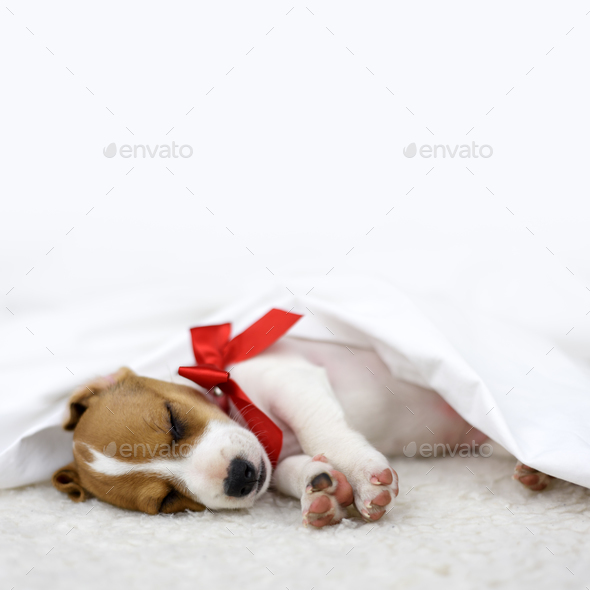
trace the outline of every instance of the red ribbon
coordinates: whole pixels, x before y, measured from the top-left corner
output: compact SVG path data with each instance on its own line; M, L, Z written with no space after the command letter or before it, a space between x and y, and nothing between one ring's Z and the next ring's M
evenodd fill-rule
M273 309L244 331L230 340L231 323L191 328L192 344L195 358L198 366L190 367L180 367L177 372L182 376L193 381L209 391L216 386L230 399L245 421L250 429L257 437L265 449L273 466L277 463L282 445L282 431L267 415L254 405L250 399L230 377L230 373L223 368L254 357L276 341L303 316L277 309Z

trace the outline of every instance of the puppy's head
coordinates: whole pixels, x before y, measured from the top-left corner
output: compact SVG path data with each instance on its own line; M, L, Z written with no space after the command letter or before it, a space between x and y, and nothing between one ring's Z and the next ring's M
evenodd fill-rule
M155 514L194 510L249 507L267 489L270 479L271 467L266 452L253 434L233 421L202 394L192 388L138 376L129 369L123 367L116 374L97 379L76 390L71 398L64 428L74 431L74 461L56 472L53 477L54 486L75 501L83 501L90 495L119 507Z

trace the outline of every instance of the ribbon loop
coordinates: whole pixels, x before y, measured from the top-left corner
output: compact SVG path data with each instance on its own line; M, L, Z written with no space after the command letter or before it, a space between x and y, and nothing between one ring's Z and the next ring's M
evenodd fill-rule
M216 386L220 387L226 397L230 399L250 429L257 437L265 449L273 466L277 463L282 446L282 431L266 414L254 405L250 399L230 377L230 373L223 369L226 365L252 358L270 346L303 316L277 309L272 309L243 332L230 340L231 323L197 327L190 329L194 355L198 366L192 367L180 367L177 372L182 376L209 390Z
M204 388L208 390L222 383L226 383L229 379L230 375L229 372L219 369L211 365L203 365L195 367L180 367L178 371L180 375L193 381Z
M191 329L191 336L194 354L196 360L199 365L210 365L218 367L224 367L224 361L222 351L227 344L230 336L231 324L227 323L226 324L196 327Z
M225 364L228 365L254 357L263 351L277 340L295 324L302 316L277 309L272 309L266 314L249 327L226 344L223 354Z

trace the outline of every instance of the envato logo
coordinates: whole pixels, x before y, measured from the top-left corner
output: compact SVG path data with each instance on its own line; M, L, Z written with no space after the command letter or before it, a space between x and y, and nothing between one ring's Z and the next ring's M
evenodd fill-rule
M110 143L107 147L103 149L103 155L107 158L113 158L118 154L124 158L136 158L140 157L144 158L148 157L152 159L156 157L163 158L190 158L193 154L193 148L187 144L179 146L174 142L170 145L167 144L151 146L142 144L130 145L126 144L117 149L116 143Z
M418 454L422 457L426 457L449 456L454 457L456 453L461 457L476 457L480 456L486 458L490 457L493 453L493 445L486 443L477 446L473 440L471 445L470 443L455 444L453 448L448 444L437 443L433 445L425 443L418 447L416 442L412 441L408 445L403 447L403 452L405 456L411 458Z
M426 144L422 145L418 148L416 143L412 143L403 149L404 156L408 158L412 158L419 154L422 158L440 157L447 158L445 157L453 158L458 155L459 158L490 158L493 154L493 149L490 145L486 144L479 146L473 141L471 145L465 144L452 146L439 144L440 145L432 145Z
M126 458L134 457L153 458L157 457L166 458L186 458L190 456L192 452L192 446L186 443L180 445L175 441L171 444L157 444L153 447L142 443L132 445L127 443L123 444L118 447L114 440L103 448L103 453L106 457L113 458L118 452L121 457Z

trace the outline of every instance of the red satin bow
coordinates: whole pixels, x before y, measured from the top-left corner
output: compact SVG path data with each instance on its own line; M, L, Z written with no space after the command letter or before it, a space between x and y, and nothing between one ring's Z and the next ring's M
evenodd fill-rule
M272 309L243 332L230 340L231 323L191 328L191 335L194 354L198 367L180 367L177 372L182 376L193 381L209 391L216 386L229 398L266 450L273 467L277 464L282 445L282 431L267 415L254 405L250 399L230 377L230 373L223 367L254 357L276 341L303 316L277 309Z

